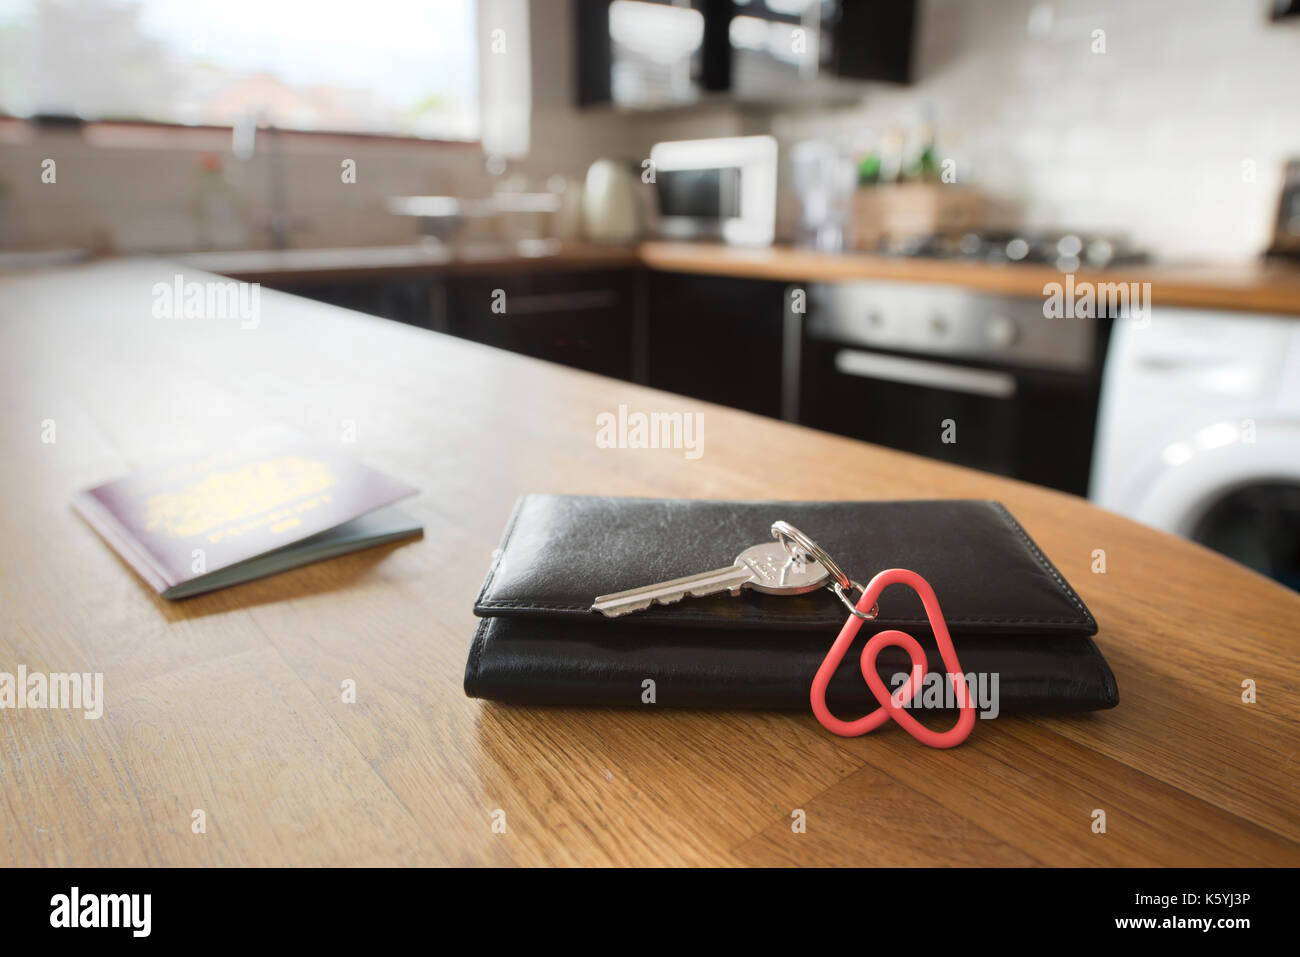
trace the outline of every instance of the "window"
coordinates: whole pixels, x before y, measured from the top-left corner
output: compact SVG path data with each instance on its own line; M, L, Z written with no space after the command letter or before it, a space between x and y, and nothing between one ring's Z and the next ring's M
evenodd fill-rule
M399 135L472 141L480 134L475 0L83 0L0 0L0 112L16 116L47 114L194 125L234 126L252 119L286 129Z

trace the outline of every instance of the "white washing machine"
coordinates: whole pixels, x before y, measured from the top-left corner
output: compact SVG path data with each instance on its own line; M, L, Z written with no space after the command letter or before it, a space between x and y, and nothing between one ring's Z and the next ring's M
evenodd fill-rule
M1300 591L1300 318L1162 308L1155 304L1147 322L1126 318L1115 322L1103 380L1089 497L1098 504L1153 526L1198 541Z

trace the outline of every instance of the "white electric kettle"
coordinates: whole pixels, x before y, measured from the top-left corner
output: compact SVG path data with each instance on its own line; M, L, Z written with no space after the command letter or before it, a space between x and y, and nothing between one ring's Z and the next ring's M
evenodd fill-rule
M586 176L582 206L584 233L589 241L601 243L625 243L635 241L641 232L641 211L640 184L632 169L626 164L612 159L599 159L591 164Z

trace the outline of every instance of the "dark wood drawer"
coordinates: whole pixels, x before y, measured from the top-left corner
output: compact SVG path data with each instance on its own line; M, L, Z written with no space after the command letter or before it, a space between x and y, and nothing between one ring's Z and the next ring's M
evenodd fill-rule
M649 282L648 334L648 381L654 387L777 418L781 413L782 334L786 285L780 282L652 272Z
M538 358L619 378L631 378L635 303L633 274L629 271L602 271L586 273L536 274L450 279L445 284L445 330L453 335Z

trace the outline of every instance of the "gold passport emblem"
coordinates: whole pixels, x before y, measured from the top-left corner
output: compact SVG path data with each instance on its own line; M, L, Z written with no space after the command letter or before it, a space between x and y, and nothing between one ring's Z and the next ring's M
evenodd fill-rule
M286 508L325 491L336 484L337 478L327 463L299 456L287 456L258 461L233 470L213 472L179 489L156 493L145 501L145 528L175 537L186 537L209 533L216 529L235 531L260 516ZM277 522L271 529L279 532L284 522ZM297 520L290 520L289 525L297 525Z

